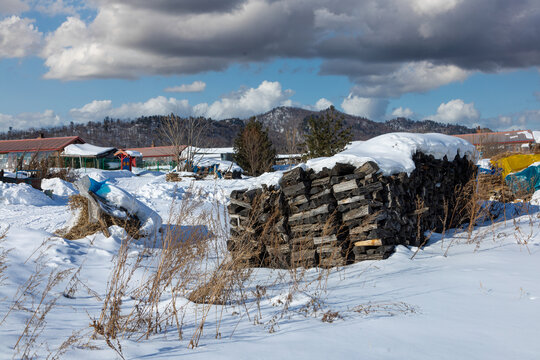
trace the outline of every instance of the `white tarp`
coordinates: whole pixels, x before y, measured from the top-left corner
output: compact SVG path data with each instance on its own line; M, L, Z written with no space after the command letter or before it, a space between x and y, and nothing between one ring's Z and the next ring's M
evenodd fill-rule
M65 147L63 154L65 155L84 156L97 156L108 152L116 149L112 147L101 147L89 144L72 144Z

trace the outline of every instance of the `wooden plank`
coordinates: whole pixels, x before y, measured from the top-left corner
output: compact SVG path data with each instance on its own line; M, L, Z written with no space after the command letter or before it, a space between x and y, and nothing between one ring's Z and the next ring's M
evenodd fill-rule
M245 227L241 225L234 226L236 225L230 224L231 228L237 232L243 232L241 231L247 232L252 234L255 233L255 230L249 227Z
M388 257L384 254L372 254L368 255L366 254L356 255L355 253L355 262L361 261L372 260L383 260L387 258Z
M312 200L317 199L323 196L328 195L332 192L331 191L329 188L325 190L315 194L311 195L311 197L310 197Z
M372 211L370 205L366 205L349 211L343 214L343 221L346 221L354 219L363 217L369 215Z
M382 240L380 239L370 239L372 240L368 240L358 241L354 243L354 246L362 247L363 246L382 246Z
M350 234L353 235L359 234L367 232L371 230L374 230L378 228L378 224L376 223L368 223L370 224L362 225L358 226L351 229L349 231Z
M325 185L329 183L330 181L330 177L323 177L325 178L316 179L312 181L312 187L316 187L321 185Z
M363 200L365 200L365 195L357 195L359 196L354 196L349 198L345 198L341 200L337 201L338 205L343 205L352 203L357 202Z
M358 185L355 179L336 184L333 187L334 192L337 193L353 190L358 188Z
M290 253L291 251L289 244L281 244L283 245L273 246L267 246L266 248L268 252L272 254L281 253Z
M307 187L305 182L299 182L299 183L289 186L283 188L283 194L288 197L294 196L301 193L301 192L305 192Z
M341 254L341 248L331 245L323 245L318 247L317 247L316 251L320 254L334 254L336 255Z
M300 195L290 200L289 203L292 206L296 206L301 205L308 202L310 200L304 195Z
M314 244L317 245L335 242L337 241L337 238L335 234L333 235L317 237L314 237L313 240Z
M328 204L325 204L321 206L316 208L309 211L306 211L299 213L294 214L289 217L289 221L291 222L307 218L313 217L318 215L325 214L329 212L328 208Z
M323 230L324 224L300 224L302 225L298 225L292 226L290 227L291 233L315 232Z
M240 215L238 214L231 214L228 216L232 219L244 220L248 220L248 218Z
M372 161L369 161L365 163L360 167L355 170L356 173L361 173L366 175L366 176L376 172L379 170L379 167L376 163Z
M251 204L248 203L244 201L235 199L231 197L230 200L231 203L242 207L250 209L252 208Z

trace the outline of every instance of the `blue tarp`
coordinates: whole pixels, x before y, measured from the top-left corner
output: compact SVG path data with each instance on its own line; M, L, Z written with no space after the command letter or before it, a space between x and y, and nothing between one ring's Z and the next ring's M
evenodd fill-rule
M514 192L524 191L531 192L536 190L540 190L540 166L530 166L525 169L519 172L507 175L505 179L506 182Z

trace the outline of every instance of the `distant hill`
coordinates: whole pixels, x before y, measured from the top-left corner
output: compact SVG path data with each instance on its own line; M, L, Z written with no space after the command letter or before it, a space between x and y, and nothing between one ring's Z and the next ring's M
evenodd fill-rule
M100 146L114 146L119 148L167 145L165 140L160 137L159 129L165 116L155 116L141 117L135 120L125 120L105 118L103 121L78 124L71 123L65 126L49 128L39 128L24 130L12 130L0 134L0 140L34 138L41 134L47 137L69 136L78 135L88 142ZM417 132L421 133L434 132L449 134L461 134L475 132L475 129L463 126L438 123L430 120L416 121L403 118L399 118L384 122L377 122L364 118L335 111L339 116L343 116L347 125L351 127L354 140L365 140L389 132ZM292 107L278 107L255 117L268 128L270 138L280 153L286 150L285 133L291 129L299 129L301 134L307 131L307 119L311 116L322 116L328 110L314 111ZM246 120L235 118L218 121L209 119L202 119L205 134L201 137L199 146L208 147L225 147L232 146L234 139L243 128Z
M353 140L366 140L385 133L394 132L411 132L426 133L433 132L446 134L450 135L472 133L477 129L469 128L464 126L439 123L430 120L416 121L403 118L398 118L385 122L376 122L363 117L360 117L340 112L335 110L336 115L343 116L346 124L352 128ZM318 111L313 111L291 107L277 107L266 113L256 116L256 119L262 122L269 130L269 135L273 142L277 148L284 148L285 139L284 134L288 129L297 128L307 131L306 125L307 119L311 116L322 116L328 110Z

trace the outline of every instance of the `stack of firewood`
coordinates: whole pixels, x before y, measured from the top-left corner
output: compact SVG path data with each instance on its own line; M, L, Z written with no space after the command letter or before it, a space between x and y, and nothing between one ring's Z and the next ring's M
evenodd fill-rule
M459 219L451 217L456 213L456 190L462 188L474 174L476 168L466 159L458 156L453 161L441 160L417 152L413 157L417 168L409 175L403 173L387 176L382 175L376 163L368 162L357 168L351 165L338 163L331 169L325 168L318 173L298 167L284 174L278 188L269 187L247 191L232 191L229 209L231 228L231 238L228 244L233 258L244 260L250 266L290 267L337 266L364 260L384 259L392 253L396 245L420 246L424 241L425 230L441 231L444 227L453 226Z

